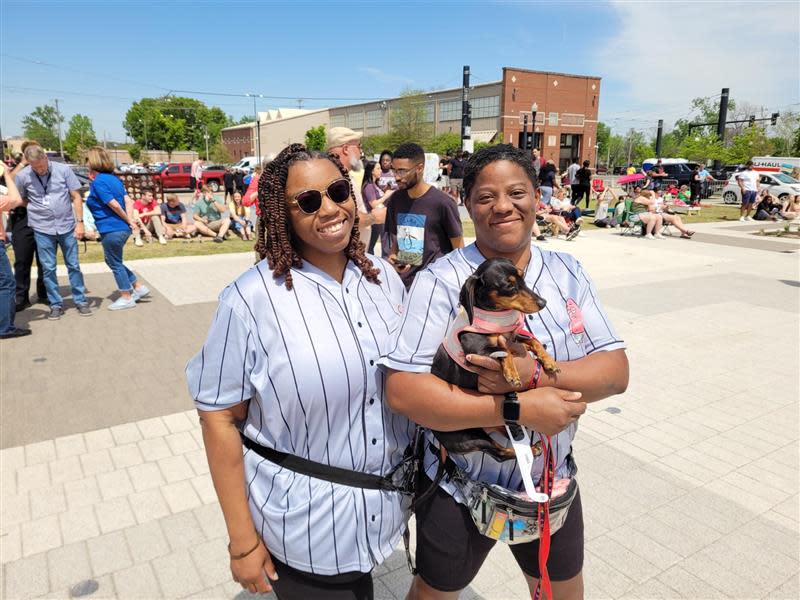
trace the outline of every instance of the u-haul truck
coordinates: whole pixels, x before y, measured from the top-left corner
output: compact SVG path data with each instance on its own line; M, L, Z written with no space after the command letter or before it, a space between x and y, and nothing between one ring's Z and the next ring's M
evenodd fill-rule
M796 179L800 180L800 157L753 157L754 170L767 173L777 173L782 172Z

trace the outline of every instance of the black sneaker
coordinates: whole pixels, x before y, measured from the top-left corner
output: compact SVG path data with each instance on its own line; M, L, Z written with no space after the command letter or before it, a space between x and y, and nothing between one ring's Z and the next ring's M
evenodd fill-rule
M50 303L49 299L45 296L46 297L41 296L37 296L37 303L41 304L50 305Z
M213 238L213 241L217 243L222 243L224 240L220 237L218 236Z
M77 304L77 309L81 317L82 316L91 316L93 313L91 309L88 304L89 303L85 303L81 304Z
M0 335L0 339L8 339L26 336L31 334L33 332L29 329L25 328L20 328L16 327L11 331Z
M566 239L569 241L574 240L576 236L577 237L580 232L581 227L579 223L574 223L571 228L567 235Z
M31 307L32 305L30 301L28 300L24 300L24 301L16 303L15 306L15 312L20 312L27 308Z
M62 306L58 305L54 305L56 306L51 306L50 311L48 318L50 320L59 320L64 313Z

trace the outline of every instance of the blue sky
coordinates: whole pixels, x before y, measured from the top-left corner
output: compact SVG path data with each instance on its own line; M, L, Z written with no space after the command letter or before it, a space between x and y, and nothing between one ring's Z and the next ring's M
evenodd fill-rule
M65 119L79 112L91 117L99 138L123 140L122 118L133 100L177 90L246 93L304 98L304 108L346 103L310 99L316 97L379 98L393 96L406 86L424 89L460 86L462 65L470 64L475 84L500 79L503 66L602 76L600 117L620 132L631 126L652 132L659 117L669 122L688 114L692 97L718 96L721 86L730 87L733 99L772 111L800 110L800 2L468 2L399 2L323 3L138 1L48 2L3 0L0 4L0 121L3 136L21 134L21 118L37 105L59 98ZM253 112L251 100L196 94L197 98L220 107L236 117ZM259 99L259 109L298 105L296 100Z

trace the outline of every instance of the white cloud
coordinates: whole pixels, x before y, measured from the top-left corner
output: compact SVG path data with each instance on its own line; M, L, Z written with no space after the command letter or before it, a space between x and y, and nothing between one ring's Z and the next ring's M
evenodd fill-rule
M377 68L369 66L363 66L356 69L359 71L366 74L383 83L399 83L409 85L413 83L413 79L400 75L391 73L387 73Z
M618 0L609 5L616 16L617 28L596 55L596 69L604 73L604 80L621 91L609 97L605 109L601 103L602 117L618 117L625 126L635 126L637 118L652 122L663 117L668 123L687 114L692 98L719 95L721 88L728 87L733 99L769 109L777 109L800 101L800 2L695 2L631 3Z

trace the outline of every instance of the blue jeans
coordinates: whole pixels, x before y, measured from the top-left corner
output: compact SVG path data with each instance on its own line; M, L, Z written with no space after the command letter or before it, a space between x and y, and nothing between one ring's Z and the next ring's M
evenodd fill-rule
M86 304L86 292L83 278L78 259L78 244L73 231L61 234L47 234L34 231L34 235L43 272L42 274L50 306L63 306L63 300L60 294L56 272L56 255L58 247L60 246L67 269L73 299L76 305Z
M549 205L553 194L553 187L549 186L540 186L541 196L541 200L545 205Z
M137 279L134 273L127 268L123 263L123 251L125 244L131 233L128 229L125 231L114 231L102 234L101 242L104 250L104 255L105 261L113 273L118 289L124 292L130 292Z
M15 330L14 320L15 318L15 297L16 283L7 254L5 241L0 240L0 334L8 333Z

